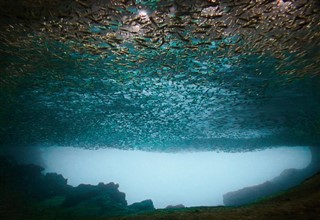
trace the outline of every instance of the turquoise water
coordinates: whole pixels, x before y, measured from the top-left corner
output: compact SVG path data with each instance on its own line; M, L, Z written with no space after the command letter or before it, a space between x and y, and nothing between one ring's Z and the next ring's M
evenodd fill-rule
M244 185L230 189L235 191L223 195L224 204L235 205L251 203L257 199L254 190L266 192L260 198L295 185L319 170L320 116L320 5L318 0L301 1L287 0L166 0L88 0L70 1L28 0L12 1L0 0L0 156L12 151L19 161L33 161L45 167L45 161L39 149L49 149L63 150L63 146L70 146L89 155L98 152L88 150L127 151L149 155L158 154L169 156L160 159L161 164L180 161L170 158L178 154L186 155L190 152L200 152L206 158L213 154L242 153L254 154L271 150L282 151L269 159L286 156L281 147L312 147L312 162L306 168L296 167L307 157L298 157L296 164L271 180L273 187L263 179L248 184L260 184L253 187L241 189ZM125 180L119 185L112 183L93 186L83 185L76 187L69 186L66 178L56 173L44 175L41 167L32 165L19 165L10 159L1 157L0 163L1 187L1 205L0 215L12 219L19 215L26 220L26 213L16 211L19 203L23 210L31 210L31 217L42 207L54 216L72 216L76 213L96 216L155 210L151 200L128 206L124 193L118 190L123 186L134 187ZM51 171L64 173L70 166L62 165ZM133 200L128 189L128 202L141 201L142 197ZM119 167L112 167L110 173L121 174ZM212 196L208 190L199 200ZM102 181L115 181L119 177L114 176ZM179 175L191 176L180 169ZM134 160L140 157L131 155L126 157ZM55 158L54 163L60 164L64 161ZM241 156L247 164L253 161ZM194 169L204 163L195 162ZM97 172L101 168L94 169L85 173ZM183 164L193 159L181 159ZM209 184L204 179L197 184ZM258 171L250 177L258 178ZM194 173L201 174L203 167ZM205 204L199 201L190 205ZM96 163L91 161L86 167ZM148 177L140 177L141 182ZM136 164L145 161L139 159Z
M37 5L30 3L20 4L2 3L3 7L1 39L1 146L63 145L93 148L104 146L125 149L160 150L171 151L196 148L236 151L249 150L273 146L315 145L319 143L320 110L319 73L319 5L317 1L310 1L306 4L287 1L277 5L275 1L240 2L236 1L128 1L112 1L108 3L91 1L74 3L53 2L49 3L43 1L44 9L40 13Z

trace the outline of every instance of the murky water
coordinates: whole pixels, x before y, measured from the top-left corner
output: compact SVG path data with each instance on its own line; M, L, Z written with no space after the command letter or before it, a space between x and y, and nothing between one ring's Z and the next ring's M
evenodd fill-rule
M54 172L61 173L67 179L69 184L76 186L82 183L95 185L100 182L114 182L120 185L119 189L126 193L126 198L129 204L151 198L156 208L164 208L170 205L182 204L186 206L212 206L223 205L223 194L249 186L254 186L269 181L278 176L286 169L304 169L311 163L311 155L308 148L278 148L255 152L243 153L191 152L169 153L134 151L127 151L114 149L86 150L71 148L61 147L55 148L43 149L43 160L46 166L46 172ZM293 181L289 177L288 182Z

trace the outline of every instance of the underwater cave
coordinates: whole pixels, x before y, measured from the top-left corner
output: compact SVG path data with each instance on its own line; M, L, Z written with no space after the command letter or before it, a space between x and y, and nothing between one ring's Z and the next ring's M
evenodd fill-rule
M43 220L54 219L231 219L320 219L320 214L320 24L320 3L316 0L61 0L22 0L12 1L0 0L0 219L8 220L31 219Z

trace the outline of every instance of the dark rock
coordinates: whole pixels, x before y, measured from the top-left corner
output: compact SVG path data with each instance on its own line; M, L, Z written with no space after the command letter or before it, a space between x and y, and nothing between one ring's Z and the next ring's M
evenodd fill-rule
M223 197L223 201L226 206L238 206L248 204L259 200L263 198L284 190L288 189L295 186L299 184L309 176L314 174L319 171L320 167L320 148L312 147L310 148L312 155L312 160L310 164L306 168L302 169L292 169L294 168L284 170L280 175L276 177L271 180L255 186L248 187L235 191L226 193Z
M268 181L262 184L250 187L246 187L237 191L229 192L223 195L223 201L226 206L238 206L254 202L258 199L276 192L273 182Z
M94 185L82 184L72 189L67 195L66 199L62 205L65 207L69 207L76 206L80 204L88 203L93 202L97 204L104 209L118 207L126 207L127 203L125 199L125 194L118 190L119 184L110 183L108 184L100 183L94 187Z
M60 174L52 173L48 173L42 178L42 182L40 182L38 187L39 193L41 193L43 198L41 199L47 199L53 197L59 196L63 196L73 187L67 184L67 179L66 179Z
M237 206L251 203L263 198L292 187L297 185L303 181L307 177L305 172L297 169L285 169L281 174L270 181L267 181L261 184L249 187L244 188L233 192L226 193L223 197L224 204L228 206Z
M54 184L54 185L62 187L67 185L67 179L64 178L61 174L53 173L47 173L44 178L44 181L50 183Z
M140 202L134 203L128 206L128 209L135 211L150 211L155 210L152 200L145 200Z
M119 191L119 185L111 182L107 184L101 183L97 185L80 184L79 186L73 187L67 184L67 180L61 174L51 173L43 174L43 168L36 165L22 165L18 164L13 160L6 158L0 156L0 203L0 207L4 207L9 210L13 210L18 207L16 203L10 202L11 200L24 202L25 207L34 204L42 206L44 209L50 207L55 207L59 209L64 210L71 215L99 216L116 215L123 213L128 213L140 211L147 211L155 209L151 200L147 200L127 206L127 202L125 198L125 193ZM14 198L13 195L19 195Z
M177 204L179 205L169 205L165 208L168 209L177 209L184 208L186 207L182 204Z

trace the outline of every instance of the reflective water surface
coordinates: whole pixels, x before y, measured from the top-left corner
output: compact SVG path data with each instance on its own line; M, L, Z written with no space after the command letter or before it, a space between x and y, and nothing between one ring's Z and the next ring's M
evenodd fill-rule
M1 145L6 146L62 145L86 148L109 147L125 149L158 150L169 151L189 148L216 149L226 151L239 151L276 146L315 146L319 144L320 124L319 37L319 2L315 0L304 1L234 0L213 1L203 0L170 0L166 1L150 0L107 1L101 0L73 1L24 0L15 2L1 0L1 29L0 40L1 62L1 87L0 91L1 107Z

